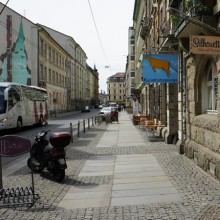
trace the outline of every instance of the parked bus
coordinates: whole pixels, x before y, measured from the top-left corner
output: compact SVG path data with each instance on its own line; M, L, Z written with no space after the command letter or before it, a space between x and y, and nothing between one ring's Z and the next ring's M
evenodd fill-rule
M42 125L47 121L48 111L48 102L47 104L48 97L47 90L39 87L33 86L28 86L15 83L7 82L0 82L0 130L14 128L20 128L25 126L37 124Z

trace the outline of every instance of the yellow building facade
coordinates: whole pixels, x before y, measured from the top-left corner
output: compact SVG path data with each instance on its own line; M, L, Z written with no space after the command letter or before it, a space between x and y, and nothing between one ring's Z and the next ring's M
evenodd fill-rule
M113 75L107 79L107 83L108 97L108 101L111 102L115 102L119 105L125 105L125 73L120 72Z
M68 99L68 92L70 88L70 76L68 73L68 69L66 65L67 61L71 58L65 50L52 38L50 36L47 31L40 27L39 28L39 67L39 71L38 82L39 86L46 88L48 92L48 110L59 110L66 109L68 105L69 100Z

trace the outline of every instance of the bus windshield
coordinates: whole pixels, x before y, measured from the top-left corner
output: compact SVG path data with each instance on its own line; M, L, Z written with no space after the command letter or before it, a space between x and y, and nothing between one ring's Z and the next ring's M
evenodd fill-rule
M4 93L5 87L0 87L0 114L2 114L6 112L6 101L4 99Z

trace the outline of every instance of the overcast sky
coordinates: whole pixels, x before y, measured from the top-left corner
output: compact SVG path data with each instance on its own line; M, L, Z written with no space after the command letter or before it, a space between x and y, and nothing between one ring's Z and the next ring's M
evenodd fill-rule
M99 91L103 90L107 93L107 88L106 81L108 77L118 72L125 72L126 62L126 58L128 51L128 28L133 25L133 19L134 0L9 0L8 5L6 5L33 22L42 24L72 37L80 45L87 55L87 62L92 68L95 64L99 72ZM8 0L1 0L4 5ZM105 67L109 65L109 69ZM94 24L93 15L95 20Z

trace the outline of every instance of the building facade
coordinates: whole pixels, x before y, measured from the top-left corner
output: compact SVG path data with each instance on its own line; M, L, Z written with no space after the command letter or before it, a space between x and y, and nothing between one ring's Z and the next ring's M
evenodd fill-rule
M42 87L48 89L49 99L49 109L53 111L69 111L80 110L90 102L90 100L98 99L98 73L93 72L92 76L87 70L87 66L86 62L87 58L86 54L79 44L77 44L73 38L50 28L39 24L35 24L6 6L6 7L0 2L0 8L4 8L1 13L0 42L1 59L0 60L0 81L4 81L15 82L27 85L32 85ZM90 89L94 87L95 85L95 89Z
M69 66L70 77L71 87L70 96L71 94L70 101L70 106L69 108L73 110L79 110L81 109L88 104L88 76L87 72L86 63L87 58L86 54L79 44L78 45L72 37L65 34L57 31L45 26L41 26L46 29L50 34L69 54L71 58L71 59L67 61Z
M87 64L88 81L88 92L87 96L88 100L88 105L92 108L96 108L100 104L99 91L99 84L98 86L99 79L99 75L98 71L95 66L92 68L88 65Z
M100 105L104 106L102 107L107 106L108 102L108 95L105 93L106 92L101 90L101 92L99 94Z
M39 63L39 67L38 86L45 88L48 92L48 99L49 97L48 103L49 111L60 110L68 109L70 102L70 75L68 66L67 61L73 59L69 55L49 34L46 30L39 26L39 59L38 57Z
M178 40L174 36L175 27L171 18L169 11L169 1L141 1L136 0L133 15L134 24L136 35L135 42L141 42L140 38L144 40L142 51L139 48L136 53L136 69L135 75L136 81L136 94L140 106L139 108L143 114L148 116L148 118L161 121L166 127L159 131L163 136L166 143L170 144L172 143L176 143L178 134L178 105L178 83L166 83L162 82L145 83L143 80L143 68L139 68L143 65L143 54L147 55L156 54L178 54L179 45ZM141 53L141 56L137 55Z
M134 23L136 55L135 61L140 59L138 45L140 44L139 35L144 41L143 53L152 54L178 54L178 79L177 83L146 83L139 77L143 74L138 74L138 64L136 61L136 92L139 96L138 101L144 114L146 114L151 119L155 118L161 120L166 127L158 131L161 136L163 136L166 143L175 143L180 153L181 153L193 160L203 169L220 180L220 127L219 114L220 106L219 99L220 89L219 85L220 59L219 55L220 47L220 2L215 0L206 1L174 0L151 0L153 1L135 0L133 19Z
M128 52L126 68L125 75L125 98L126 104L125 102L126 107L131 108L129 107L133 106L135 90L135 40L134 31L133 27L129 27L128 32Z
M123 73L119 72L111 76L107 79L107 86L109 102L115 102L119 105L125 105L125 73Z
M185 155L192 159L203 169L219 179L220 179L220 162L219 158L220 154L220 135L219 131L220 126L219 121L220 110L219 99L220 89L219 84L220 62L219 52L220 47L217 42L220 42L220 1L207 1L193 2L179 1L178 4L172 0L170 3L170 12L176 19L177 26L175 30L175 37L178 39L180 47L179 56L180 81L179 85L180 91L179 93L180 101L179 115L182 116L179 121L179 130L178 128L179 138L178 145ZM185 15L189 13L192 15L188 18Z

